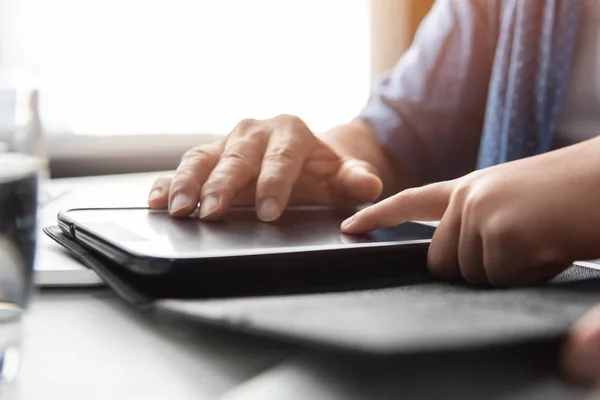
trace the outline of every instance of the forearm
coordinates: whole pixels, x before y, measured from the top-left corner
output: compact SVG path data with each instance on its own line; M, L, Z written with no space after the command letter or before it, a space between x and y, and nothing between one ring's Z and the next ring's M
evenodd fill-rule
M369 162L377 169L384 186L382 198L392 195L406 188L414 186L413 181L403 169L401 165L379 144L371 130L366 123L359 121L339 126L319 136L337 152L342 155L360 159Z

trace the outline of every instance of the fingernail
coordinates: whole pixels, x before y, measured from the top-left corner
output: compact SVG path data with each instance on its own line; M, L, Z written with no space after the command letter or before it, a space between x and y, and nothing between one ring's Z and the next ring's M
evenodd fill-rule
M270 198L263 200L260 204L257 212L259 219L263 221L268 222L272 221L278 218L281 212L279 204L275 198Z
M185 208L189 207L192 202L191 198L187 195L184 193L180 193L175 196L171 203L170 210L171 213L175 213Z
M162 192L162 189L158 188L155 188L151 190L151 191L148 198L148 201L152 201L157 199L161 196Z
M206 197L201 201L200 214L200 218L204 218L210 215L211 214L218 208L219 204L218 198L212 195L210 195Z
M355 217L354 215L350 217L342 222L341 229L344 230L348 229L353 223L355 219Z

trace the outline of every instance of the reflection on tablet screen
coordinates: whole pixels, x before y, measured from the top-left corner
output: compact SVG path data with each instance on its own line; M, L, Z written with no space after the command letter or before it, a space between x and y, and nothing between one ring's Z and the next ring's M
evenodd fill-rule
M177 219L170 217L167 212L137 209L73 210L69 215L80 224L112 243L135 251L154 254L158 253L188 257L201 253L229 253L268 248L275 250L292 247L299 248L318 246L342 246L372 243L423 240L431 238L434 228L418 224L404 224L393 228L381 229L366 235L353 235L341 234L340 223L353 214L353 209L337 209L317 207L288 208L279 221L272 223L264 223L257 220L255 211L249 208L237 209L231 212L222 221L202 222L196 217Z

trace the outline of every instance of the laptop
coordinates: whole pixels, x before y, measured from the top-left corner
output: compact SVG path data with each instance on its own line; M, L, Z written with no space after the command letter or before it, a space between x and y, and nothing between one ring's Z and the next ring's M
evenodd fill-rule
M72 208L99 207L145 207L148 193L154 179L162 173L148 173L59 179L46 181L40 185L38 207L38 227L34 282L36 286L87 286L102 285L103 281L90 269L84 266L71 256L60 246L42 232L43 227L57 224L57 214L62 210Z

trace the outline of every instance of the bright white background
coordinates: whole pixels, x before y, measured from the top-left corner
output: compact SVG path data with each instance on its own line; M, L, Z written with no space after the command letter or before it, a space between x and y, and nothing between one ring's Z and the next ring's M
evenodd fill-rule
M0 0L0 68L26 68L41 88L43 122L49 132L105 135L147 133L228 133L239 119L246 117L265 118L282 113L299 114L316 132L350 120L365 103L369 92L370 36L368 0Z

